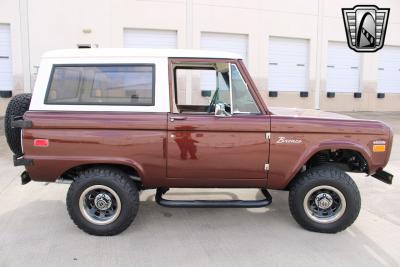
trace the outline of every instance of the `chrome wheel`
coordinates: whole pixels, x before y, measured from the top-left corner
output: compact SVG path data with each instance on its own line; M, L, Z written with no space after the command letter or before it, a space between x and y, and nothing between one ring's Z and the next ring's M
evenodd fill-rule
M99 225L105 225L111 223L117 219L121 211L121 202L119 197L117 193L112 189L106 186L102 185L93 185L84 190L81 195L79 201L79 207L81 212L85 219L94 224Z
M304 209L308 217L312 220L319 223L331 223L336 221L342 217L345 211L346 207L346 201L344 195L336 188L331 186L323 185L316 187L312 188L306 195L303 202Z

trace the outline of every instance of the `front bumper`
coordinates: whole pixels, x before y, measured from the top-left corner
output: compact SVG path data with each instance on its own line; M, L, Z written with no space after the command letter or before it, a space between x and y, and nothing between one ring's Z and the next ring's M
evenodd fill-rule
M393 175L381 169L379 169L376 173L371 176L383 182L388 184L392 184L393 176Z

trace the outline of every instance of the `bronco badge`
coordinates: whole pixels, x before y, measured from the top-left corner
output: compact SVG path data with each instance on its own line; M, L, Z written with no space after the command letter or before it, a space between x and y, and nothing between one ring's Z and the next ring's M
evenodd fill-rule
M280 136L276 142L277 144L281 144L285 143L286 144L298 144L302 143L302 140L298 139L287 139L286 137L282 136Z

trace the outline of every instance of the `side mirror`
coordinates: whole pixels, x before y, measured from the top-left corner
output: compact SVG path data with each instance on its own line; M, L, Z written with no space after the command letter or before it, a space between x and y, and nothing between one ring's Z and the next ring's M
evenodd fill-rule
M215 106L215 116L218 117L223 117L232 116L227 112L226 112L225 108L225 104L223 103L216 103Z

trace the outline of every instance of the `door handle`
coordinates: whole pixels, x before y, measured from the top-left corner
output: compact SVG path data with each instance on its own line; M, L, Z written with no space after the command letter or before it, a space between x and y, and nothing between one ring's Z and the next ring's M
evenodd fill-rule
M173 116L175 117L170 117L170 121L172 122L176 120L185 120L188 118L179 116Z

